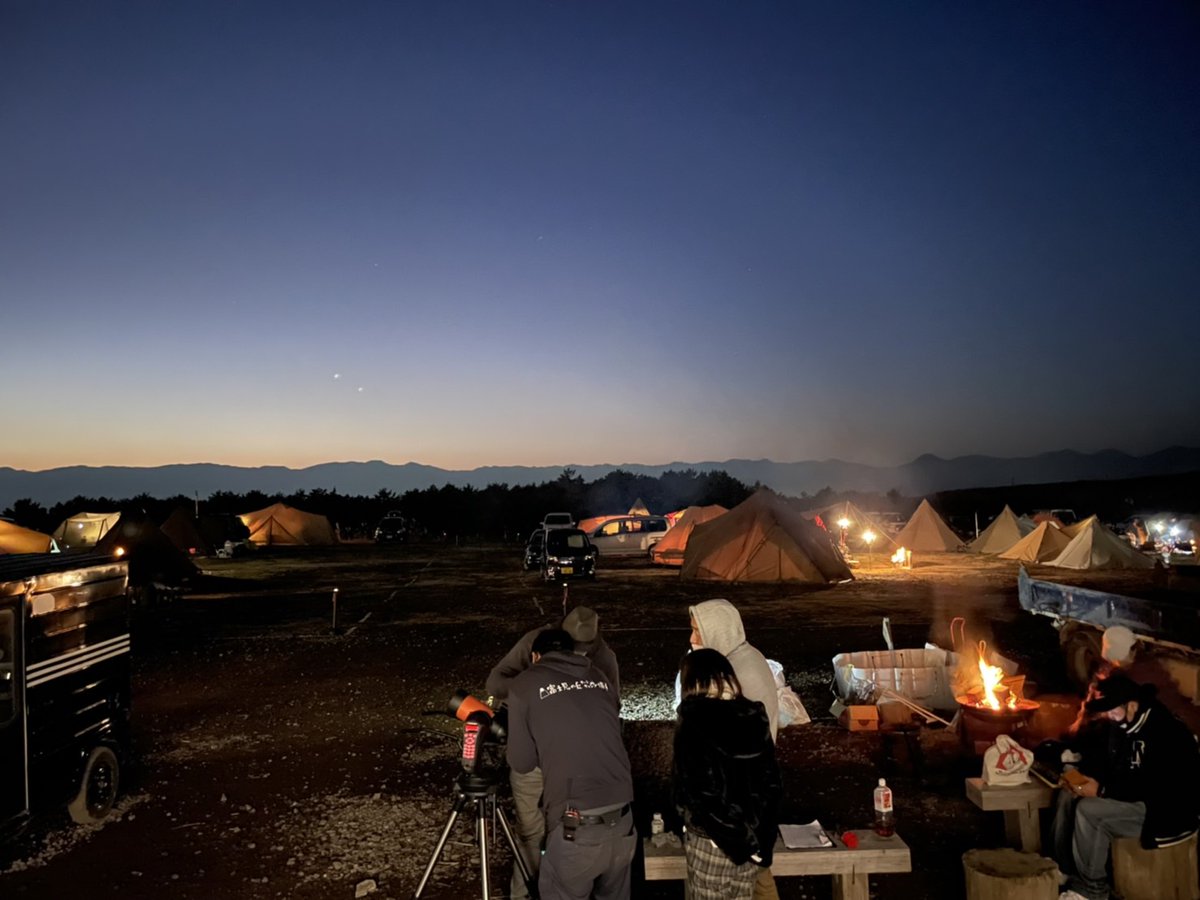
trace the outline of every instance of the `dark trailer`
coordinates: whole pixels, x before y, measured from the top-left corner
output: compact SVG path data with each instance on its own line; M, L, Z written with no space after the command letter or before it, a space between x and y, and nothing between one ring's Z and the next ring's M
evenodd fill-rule
M98 821L110 812L116 797L120 769L129 745L130 685L130 644L127 564L105 553L0 557L0 826L16 825L33 811L65 804L75 822Z

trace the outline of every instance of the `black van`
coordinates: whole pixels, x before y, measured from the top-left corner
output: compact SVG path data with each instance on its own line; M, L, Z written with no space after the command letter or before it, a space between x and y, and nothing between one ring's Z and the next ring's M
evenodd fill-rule
M17 824L33 811L65 804L73 820L83 823L100 821L113 809L119 787L121 765L127 760L131 704L128 564L107 554L15 555L0 560L0 829Z

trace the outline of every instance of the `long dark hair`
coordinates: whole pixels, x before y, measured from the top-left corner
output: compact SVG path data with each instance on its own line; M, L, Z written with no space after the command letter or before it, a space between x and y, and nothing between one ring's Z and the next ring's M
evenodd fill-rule
M729 661L724 655L710 648L702 648L693 651L682 658L680 672L682 696L697 695L722 699L732 699L742 695L742 689Z

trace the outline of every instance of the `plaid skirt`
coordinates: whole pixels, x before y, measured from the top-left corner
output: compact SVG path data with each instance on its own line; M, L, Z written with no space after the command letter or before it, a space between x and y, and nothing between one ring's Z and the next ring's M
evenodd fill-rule
M752 900L758 865L752 862L736 865L709 839L689 830L686 834L684 843L687 868L686 895L689 900Z

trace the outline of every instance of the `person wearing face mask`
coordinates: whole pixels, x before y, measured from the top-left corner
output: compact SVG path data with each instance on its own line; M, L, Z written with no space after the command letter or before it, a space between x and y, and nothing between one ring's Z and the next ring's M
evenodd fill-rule
M1054 855L1061 871L1068 876L1070 889L1061 896L1070 900L1108 900L1110 891L1106 869L1111 843L1116 837L1139 837L1147 850L1170 846L1190 838L1200 823L1200 753L1195 736L1156 699L1153 685L1140 685L1119 670L1096 682L1084 704L1086 713L1107 723L1109 740L1103 748L1093 744L1092 753L1104 753L1107 758L1083 771L1103 771L1103 781L1089 775L1059 793L1054 822Z

